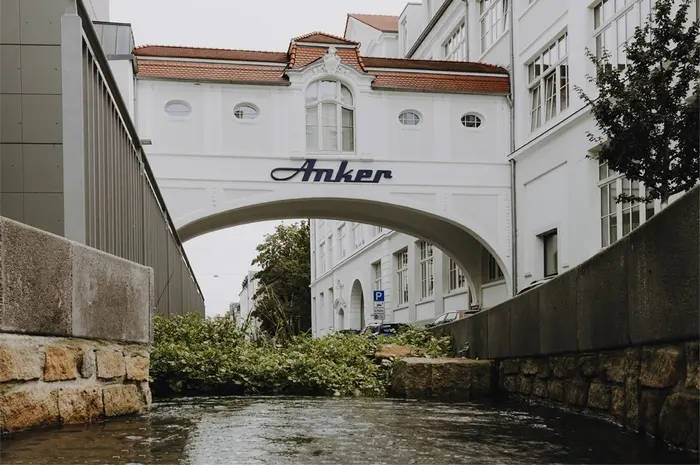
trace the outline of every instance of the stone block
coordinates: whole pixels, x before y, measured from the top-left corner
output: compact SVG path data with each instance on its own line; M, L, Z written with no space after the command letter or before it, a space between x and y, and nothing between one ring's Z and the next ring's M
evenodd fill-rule
M588 396L588 407L594 409L609 411L611 402L611 393L610 386L599 382L594 382L590 384Z
M623 383L625 382L628 370L627 365L627 359L624 352L616 351L618 352L606 352L601 355L601 374L609 381L619 383Z
M125 358L126 373L127 379L137 381L149 381L149 359L150 358L138 355L130 355Z
M431 367L428 363L420 363L421 360L428 360L426 359L420 359L406 358L398 361L394 364L391 377L391 394L395 396L409 398L426 398L430 396L431 376L432 372Z
M699 345L697 341L688 343L685 345L686 365L686 377L685 386L688 388L700 389L699 350Z
M104 413L104 408L101 389L99 386L86 386L83 387L59 389L58 394L58 409L60 417L60 421L65 424L91 423L97 421Z
M589 259L577 268L576 287L577 329L578 350L583 351L599 350L611 347L630 345L628 304L627 271L629 247L625 246L614 246L608 248Z
M638 228L629 236L630 246L628 280L631 344L642 345L672 340L689 340L698 338L700 324L698 306L700 299L699 274L700 264L697 258L700 254L698 211L700 189L696 188L670 204L658 215Z
M625 401L625 408L626 416L624 424L633 430L640 431L640 397L639 374L639 366L640 352L639 347L625 350L626 368L625 390L626 394Z
M533 389L534 377L521 374L518 377L518 393L528 397L531 394Z
M494 362L489 360L471 360L468 366L469 373L468 377L469 381L470 393L471 398L487 397L494 392L496 387L496 375Z
M548 398L548 385L546 381L539 378L535 378L533 382L533 386L532 393L535 396L542 398Z
M700 407L698 394L672 393L665 401L662 407L659 418L659 434L662 439L677 447L694 450L699 450L698 438L700 434L698 426L700 420L698 414Z
M586 377L593 377L598 375L599 371L599 359L598 354L587 354L579 356L578 363L579 369L582 375Z
M548 389L549 399L555 402L563 402L565 398L565 390L564 381L556 379L549 381L548 385Z
M507 359L500 362L504 375L516 374L520 373L520 361L516 359Z
M577 366L576 364L576 360L574 356L562 356L560 357L554 357L550 358L550 366L553 373L555 377L560 378L569 378L575 375Z
M541 358L537 359L537 363L538 367L537 374L538 378L545 379L550 377L551 371L550 366L550 362L548 358Z
M78 365L81 359L82 353L80 349L70 347L58 346L48 346L45 350L44 381L55 381L72 380L78 378Z
M577 273L569 271L562 274L553 280L538 288L539 296L539 310L540 351L541 355L571 352L576 352L578 347L577 342L577 315L576 306L577 302L576 279Z
M539 354L540 350L539 289L534 289L507 301L510 308L510 355L519 357L531 356Z
M519 375L508 375L503 378L502 387L503 390L508 393L517 393L519 390Z
M611 412L615 419L620 422L624 424L625 423L626 409L626 391L625 387L612 385L611 388Z
M132 384L123 385L122 384L106 386L103 389L103 393L104 411L106 416L110 417L135 413L139 413L143 409L142 398L136 385Z
M13 381L27 381L41 378L42 370L43 355L38 345L32 344L25 344L14 342L8 336L0 335L0 382Z
M467 365L459 363L437 363L431 365L431 378L430 393L431 397L442 399L457 400L468 400L470 397L470 388L469 383L470 373Z
M76 244L73 249L73 260L72 265L74 278L73 283L73 334L78 337L148 343L150 338L150 273L148 268L93 249Z
M103 379L112 379L122 377L124 376L126 372L125 361L121 350L110 348L103 348L96 351L96 355L97 377Z
M539 369L537 361L533 359L529 358L521 361L520 367L520 371L524 374L528 375L532 375L537 374Z
M40 426L58 423L58 414L57 391L48 387L37 384L32 384L12 390L0 397L0 415L4 420L4 427L6 431L12 432Z
M642 390L639 405L639 414L641 431L645 432L653 436L657 435L659 416L665 399L665 395L659 392L648 390Z
M641 353L640 376L640 382L642 386L657 388L667 388L675 385L678 380L679 376L678 368L681 357L681 351L675 347L663 347L661 348L642 348Z
M506 302L491 308L486 311L488 320L488 332L489 358L494 359L510 357L510 305Z
M0 330L25 333L67 336L71 334L71 321L72 315L71 300L72 286L71 243L60 237L5 218L0 218L0 268L3 272L2 281L3 305L0 309Z
M149 382L139 382L139 388L143 397L144 403L144 409L150 409L152 402L152 395Z
M95 375L96 361L96 354L94 349L90 348L85 348L82 352L82 359L80 369L80 373L82 378L91 378Z
M565 395L567 404L578 407L583 407L587 405L588 387L588 381L576 378L565 382Z

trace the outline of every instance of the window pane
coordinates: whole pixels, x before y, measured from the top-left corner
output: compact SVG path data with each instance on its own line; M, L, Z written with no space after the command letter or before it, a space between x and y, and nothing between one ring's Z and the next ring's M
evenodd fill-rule
M609 239L608 232L609 234L609 217L606 216L601 219L601 232L602 246L605 247L609 245L610 244Z
M608 177L607 168L607 163L600 163L599 161L599 180L602 180L607 178Z
M333 81L322 81L320 87L320 100L337 99L337 82Z
M606 185L601 187L601 216L605 216L609 214L610 213L609 206L609 201L608 197L609 193L609 187L610 186Z
M345 85L341 85L341 99L344 104L349 105L353 105L353 99L352 95L350 91Z
M336 126L337 122L337 114L336 105L332 103L322 103L322 126Z
M306 102L312 102L317 100L318 94L318 83L314 82L307 88L306 97Z
M342 131L342 150L345 152L350 152L354 151L354 131L352 127L348 128L344 127Z
M627 211L623 211L622 218L623 216L623 225L622 223L623 228L622 235L623 237L627 235L631 230L631 215L629 210L625 210Z
M338 150L338 132L337 127L328 127L324 126L322 130L322 150Z
M600 27L602 23L601 18L602 9L602 5L599 5L594 8L594 28L596 29Z
M610 198L610 212L616 212L617 206L616 199L618 194L617 191L617 187L616 183L613 183L609 185L610 194L609 200Z
M550 276L556 274L558 270L557 255L557 234L556 233L545 236L544 240L545 262L545 276Z
M353 110L351 110L343 108L342 111L342 123L343 127L353 127Z
M646 220L648 220L652 217L654 216L655 212L654 205L654 201L651 201L646 203Z
M614 25L612 25L606 29L604 33L605 49L611 54L610 58L612 62L616 62L617 58L616 57L616 36L615 29Z
M559 66L560 82L560 109L563 110L568 108L569 100L569 92L568 69L568 64L563 64Z
M637 228L640 224L640 207L639 205L635 205L632 209L632 222L631 229L633 230Z
M308 150L318 150L318 107L312 107L306 109L306 142Z
M615 242L618 238L617 225L617 216L615 215L611 215L610 218L610 235L609 233L610 243L611 243Z

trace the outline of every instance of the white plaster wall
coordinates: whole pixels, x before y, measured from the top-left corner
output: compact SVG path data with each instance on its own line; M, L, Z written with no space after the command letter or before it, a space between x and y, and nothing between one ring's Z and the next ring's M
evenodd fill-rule
M425 18L421 3L409 2L399 17L399 57L404 57L414 44L428 22ZM404 36L401 25L405 20L406 26L406 33Z
M466 9L464 1L452 2L452 3L441 19L433 28L420 45L412 57L416 59L425 59L444 60L445 58L443 45L456 29L462 21L464 21ZM467 39L467 43L471 42Z
M83 0L87 9L89 14L93 21L109 21L110 13L110 0Z
M344 37L349 40L359 42L360 44L360 54L363 56L382 56L380 55L368 55L368 49L373 42L379 40L382 34L380 31L352 17L350 17L348 21L347 29Z
M133 68L133 64L131 60L110 60L110 66L114 75L121 94L127 106L131 118L133 119L135 115L134 111L135 101L134 75Z

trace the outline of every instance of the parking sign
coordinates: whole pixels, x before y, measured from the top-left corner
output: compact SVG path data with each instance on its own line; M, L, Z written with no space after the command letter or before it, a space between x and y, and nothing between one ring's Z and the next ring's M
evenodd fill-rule
M376 290L374 291L373 292L373 301L376 302L384 302L384 291L382 290Z

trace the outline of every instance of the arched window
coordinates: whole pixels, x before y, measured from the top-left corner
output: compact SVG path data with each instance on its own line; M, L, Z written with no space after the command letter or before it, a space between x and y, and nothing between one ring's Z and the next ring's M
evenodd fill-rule
M175 117L185 117L189 115L192 110L189 104L186 102L178 100L174 100L167 103L165 107L165 110L168 115Z
M482 125L482 121L481 117L476 114L472 113L468 113L461 117L461 123L464 127L471 128L478 128Z
M313 82L306 90L306 132L307 150L316 151L341 152L354 152L354 97L348 87L337 81L325 80Z

